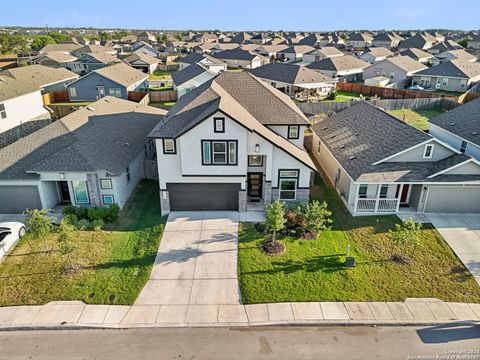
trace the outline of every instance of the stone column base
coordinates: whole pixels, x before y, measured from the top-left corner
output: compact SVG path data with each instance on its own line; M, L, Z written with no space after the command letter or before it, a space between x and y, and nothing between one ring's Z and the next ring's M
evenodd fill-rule
M247 192L244 190L240 190L239 193L239 212L246 212L247 204Z
M160 198L161 214L162 216L170 213L170 209L169 192L165 190L160 190Z

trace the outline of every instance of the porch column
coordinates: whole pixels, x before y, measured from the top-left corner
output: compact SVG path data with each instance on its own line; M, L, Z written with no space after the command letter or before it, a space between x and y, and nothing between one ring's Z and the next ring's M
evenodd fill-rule
M403 192L404 184L401 184L399 194L397 200L396 212L400 211L399 210L401 198Z
M355 195L354 206L353 213L355 214L357 211L358 196L359 192L359 187L357 184Z
M375 213L378 212L378 208L380 196L380 192L381 186L383 184L377 184L377 191L375 205L375 209L374 211Z

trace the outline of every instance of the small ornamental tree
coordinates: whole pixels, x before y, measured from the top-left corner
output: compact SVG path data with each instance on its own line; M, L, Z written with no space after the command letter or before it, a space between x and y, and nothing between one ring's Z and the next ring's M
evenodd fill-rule
M280 231L284 229L286 220L285 217L285 209L282 202L280 200L276 200L270 204L266 208L266 226L269 231L272 231L272 247L275 246L276 239L276 235L277 231Z
M58 239L59 241L59 249L61 253L67 257L69 265L69 269L73 269L73 263L71 255L75 248L73 241L75 237L75 226L71 224L71 223L67 217L62 219L58 229L59 233Z
M328 210L328 206L326 202L321 203L317 200L313 200L313 201L299 208L298 212L300 212L305 220L306 226L306 230L314 235L319 232L323 230L328 230L332 221L331 217L332 213Z
M35 209L31 210L26 210L25 213L27 216L26 222L27 230L32 237L36 239L39 238L43 238L45 245L45 252L47 253L50 251L49 246L47 239L52 230L52 224L51 219L47 216L48 210L46 209Z
M393 240L398 246L402 248L402 256L406 261L410 260L406 254L407 247L413 246L415 250L420 240L420 231L422 227L422 223L415 223L412 218L408 219L403 219L401 223L395 225L395 229L390 231Z

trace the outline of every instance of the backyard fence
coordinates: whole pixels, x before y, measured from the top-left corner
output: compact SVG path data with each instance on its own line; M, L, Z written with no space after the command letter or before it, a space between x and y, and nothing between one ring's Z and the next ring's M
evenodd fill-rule
M450 110L460 105L459 103L446 98L418 98L414 99L383 99L375 100L377 99L365 100L376 106L388 111L389 110L407 109L418 110L424 110L439 109ZM335 113L346 109L355 104L357 100L351 100L344 102L329 102L307 103L298 103L297 105L304 113L309 115Z
M129 91L128 94L128 100L136 102L144 105L148 105L150 102L150 100L149 93L145 92L135 91Z
M431 98L448 97L454 100L458 100L458 97L453 97L449 95L436 92L419 91L389 88L369 86L360 84L343 82L339 82L337 85L337 90L340 91L350 92L360 94L367 96L377 96L385 98L394 99L403 99L426 98Z
M151 102L169 102L176 101L177 99L177 92L174 90L168 90L166 91L152 91L149 93Z
M61 90L63 91L59 91L47 93L42 95L44 105L49 105L54 103L63 102L68 102L70 101L68 91L66 90Z
M158 180L158 168L157 161L155 160L143 160L143 165L141 168L141 177L145 179L149 179Z

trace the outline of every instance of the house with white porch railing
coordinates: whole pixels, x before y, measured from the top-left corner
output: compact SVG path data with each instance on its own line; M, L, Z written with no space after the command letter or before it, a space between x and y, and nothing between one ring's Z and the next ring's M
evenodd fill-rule
M433 213L480 212L480 162L430 135L409 125L378 108L364 101L360 101L349 108L320 121L312 126L313 138L311 151L324 173L353 215L391 214L403 211Z

